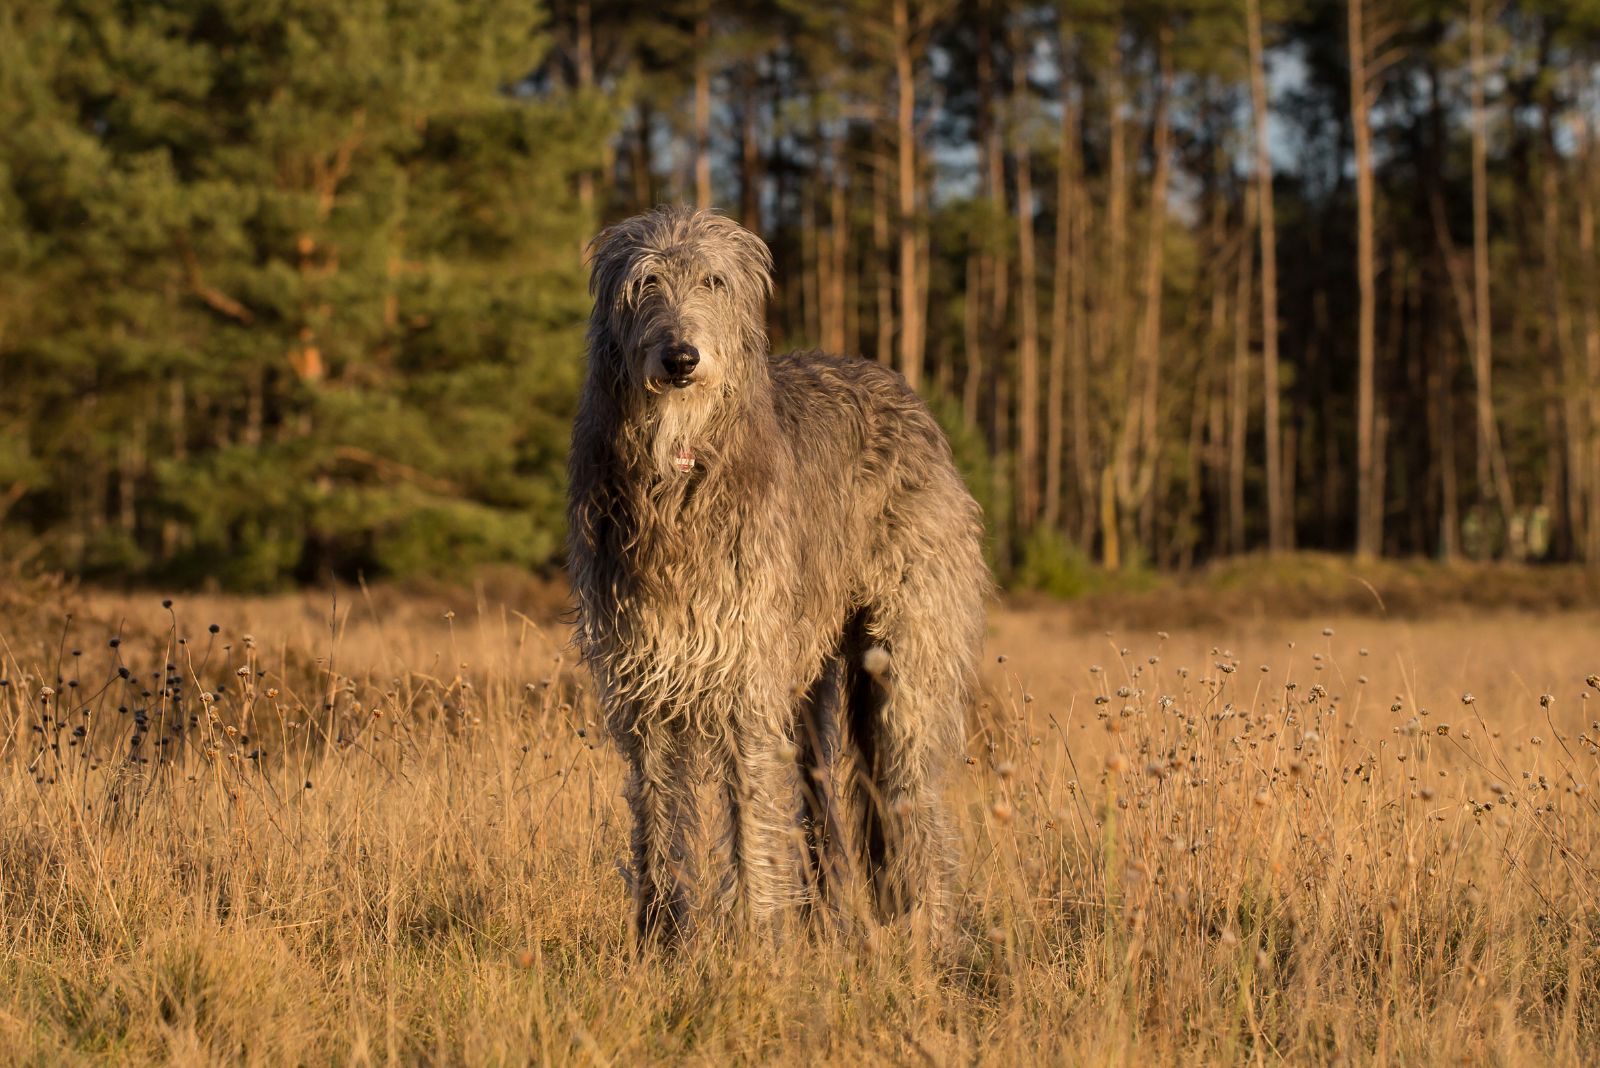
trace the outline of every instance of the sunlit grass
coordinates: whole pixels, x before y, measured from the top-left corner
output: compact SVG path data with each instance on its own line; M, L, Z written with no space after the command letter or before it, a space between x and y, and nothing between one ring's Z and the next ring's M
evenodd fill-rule
M959 942L947 958L926 960L898 936L804 938L779 952L704 942L678 960L636 959L628 932L619 764L603 740L560 630L493 603L453 611L429 598L182 599L66 593L0 626L0 1057L35 1062L453 1063L698 1061L1049 1062L1293 1061L1583 1063L1600 1056L1597 763L1597 619L1587 615L1406 624L1339 620L1106 637L1069 628L1063 610L995 611L986 691L951 792L964 832Z

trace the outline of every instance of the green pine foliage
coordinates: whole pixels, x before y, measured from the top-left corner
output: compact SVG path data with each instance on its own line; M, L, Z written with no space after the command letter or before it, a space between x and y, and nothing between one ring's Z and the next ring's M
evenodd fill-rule
M559 548L563 453L579 373L585 298L578 251L592 226L573 197L573 173L596 166L613 119L606 101L527 90L549 46L537 7L478 0L286 0L183 0L158 7L115 0L18 0L0 13L0 505L12 537L38 539L49 563L72 571L269 587L323 573L450 574L487 561L545 564Z

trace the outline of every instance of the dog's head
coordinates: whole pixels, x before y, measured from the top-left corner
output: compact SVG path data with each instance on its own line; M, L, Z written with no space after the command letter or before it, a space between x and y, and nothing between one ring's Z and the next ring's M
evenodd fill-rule
M711 212L669 207L630 218L603 231L590 245L590 289L595 302L590 329L591 374L604 374L614 386L670 404L735 389L766 356L765 315L771 288L771 254L762 240L733 221Z

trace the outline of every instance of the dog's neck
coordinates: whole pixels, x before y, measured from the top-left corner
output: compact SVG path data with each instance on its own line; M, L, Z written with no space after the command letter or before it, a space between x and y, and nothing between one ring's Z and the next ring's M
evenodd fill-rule
M636 395L622 413L618 444L625 467L633 480L661 484L658 488L671 492L689 482L716 474L733 473L741 458L773 424L771 381L763 365L733 381L652 395Z

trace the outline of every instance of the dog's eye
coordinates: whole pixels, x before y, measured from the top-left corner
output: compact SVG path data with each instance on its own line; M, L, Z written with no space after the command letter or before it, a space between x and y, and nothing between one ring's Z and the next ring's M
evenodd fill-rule
M660 280L658 275L652 274L645 277L642 284L642 288L647 289L656 288L659 284Z
M718 291L725 288L725 281L721 276L715 275L710 275L705 278L703 284L707 288L714 291Z

